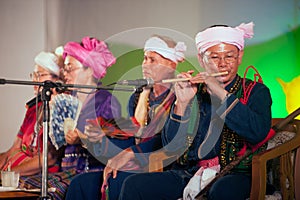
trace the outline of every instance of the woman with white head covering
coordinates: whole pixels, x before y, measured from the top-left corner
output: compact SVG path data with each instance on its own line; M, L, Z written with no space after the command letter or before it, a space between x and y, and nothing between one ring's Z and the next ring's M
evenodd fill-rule
M26 107L27 109L24 120L22 124L14 142L11 148L5 152L0 154L0 169L5 170L9 169L13 171L20 172L21 175L30 175L37 174L40 170L38 154L38 143L40 143L42 153L42 103L39 97L36 97L28 102L27 101ZM35 60L34 71L30 75L33 81L42 82L47 80L55 82L60 80L60 70L61 66L59 66L60 57L50 52L46 52L42 51L35 57L34 62ZM53 145L49 145L49 154L48 161L49 171L58 171L58 169L55 165L57 157L57 154L52 146ZM34 94L37 95L39 91L38 90L38 86L34 86ZM38 105L35 103L38 102ZM35 112L38 110L38 113ZM38 116L38 119L35 118Z
M62 58L61 56L50 52L46 52L42 51L34 58L35 64L34 69L30 76L34 82L35 81L42 82L46 80L50 80L54 82L61 80L61 76L60 72L62 68L61 62ZM34 93L35 95L39 92L37 91L39 86L34 86Z
M205 71L199 73L196 77L192 77L190 72L182 73L178 77L191 79L190 81L178 82L175 85L176 100L162 135L162 141L167 151L176 152L186 146L188 133L189 123L195 121L193 125L195 134L188 146L188 150L183 156L185 162L176 162L170 170L158 173L138 174L128 177L124 182L119 199L123 200L138 199L148 200L153 199L176 199L184 197L184 199L194 199L196 194L183 195L184 190L189 181L200 167L209 167L217 159L222 169L239 155L243 154L245 149L261 142L267 136L271 126L271 107L272 101L269 89L259 81L241 78L236 72L241 63L244 52L244 39L253 36L253 22L235 27L223 26L216 26L210 27L198 33L196 37L196 43L199 61ZM250 196L251 182L251 156L233 168L230 173L219 179L209 189L207 198L219 200L224 199L246 199ZM198 107L199 111L196 119L192 116L191 103L195 96L199 103ZM221 71L222 75L217 76L211 75ZM264 148L258 149L253 148L256 154Z

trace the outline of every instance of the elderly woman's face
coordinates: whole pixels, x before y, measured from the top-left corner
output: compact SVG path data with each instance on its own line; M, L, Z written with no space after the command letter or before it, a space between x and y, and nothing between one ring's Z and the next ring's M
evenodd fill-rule
M199 60L201 64L206 71L210 73L223 72L229 72L227 73L229 74L218 77L218 79L224 83L232 81L235 77L237 73L238 69L238 67L241 63L243 54L243 51L240 51L235 45L223 43L219 44L215 45L207 49L204 54L200 55L199 56Z
M31 77L33 81L38 82L43 82L47 80L53 81L54 82L58 80L58 77L54 76L56 75L51 74L51 72L41 66L37 65L35 65L34 68L33 73L30 74ZM39 87L40 86L35 85L34 88L34 95L37 95Z
M63 73L66 84L85 84L89 77L87 77L87 73L85 73L86 68L76 59L74 57L67 55L64 62L65 65L64 66Z
M170 60L167 59L163 57L159 54L155 52L151 51L146 51L144 54L144 59L142 65L144 78L151 78L155 81L160 81L164 79L173 78L174 76L174 72L176 68L176 64Z

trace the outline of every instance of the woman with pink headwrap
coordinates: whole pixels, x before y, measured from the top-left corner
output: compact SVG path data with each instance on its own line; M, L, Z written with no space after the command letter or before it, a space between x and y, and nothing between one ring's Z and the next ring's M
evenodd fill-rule
M272 101L269 89L259 81L242 78L237 74L238 68L241 63L244 52L244 38L253 37L253 22L235 27L223 26L215 26L207 28L196 35L196 44L198 51L198 59L205 71L199 73L196 77L192 77L190 72L181 73L178 78L190 78L190 81L178 82L174 86L176 97L176 102L171 110L169 118L162 133L162 142L166 150L170 153L175 153L182 148L187 147L187 151L179 162L175 162L170 170L164 172L136 174L129 177L124 181L119 200L141 199L145 200L160 199L195 199L196 193L185 193L185 188L195 173L202 167L208 167L210 163L204 166L203 162L217 157L222 169L241 154L248 147L257 144L265 139L271 127L271 107ZM216 180L209 189L206 197L210 200L244 200L250 196L251 182L251 166L252 156L245 159L224 176ZM199 103L196 120L190 107L195 96ZM190 126L195 127L193 136L187 134ZM222 72L225 74L215 77L210 74ZM195 188L200 188L201 181ZM262 151L263 147L254 152Z
M87 149L83 148L79 136L80 133L84 133L85 124L87 119L94 119L98 117L102 117L106 119L119 118L121 115L121 106L117 99L109 92L102 89L98 90L92 89L77 89L72 91L72 95L76 96L82 103L82 108L78 119L76 128L73 130L69 130L65 136L65 139L68 144L65 150L65 154L62 160L61 169L64 170L72 168L76 168L78 173L90 170L102 169L103 165L90 154ZM81 43L73 42L68 42L64 47L64 51L63 55L65 65L63 70L63 74L66 82L66 84L89 85L94 86L101 85L100 81L106 74L106 70L116 62L115 58L108 48L104 41L97 40L96 38L84 37Z

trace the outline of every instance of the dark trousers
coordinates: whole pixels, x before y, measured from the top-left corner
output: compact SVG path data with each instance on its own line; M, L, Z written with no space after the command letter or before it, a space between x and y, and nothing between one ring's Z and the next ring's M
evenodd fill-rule
M121 188L120 200L134 200L132 199L139 200L158 200L162 199L169 200L176 200L182 196L184 188L188 181L183 179L177 174L172 171L161 172L153 173L145 173L132 175L125 179L122 189Z
M132 175L125 179L122 188L119 200L164 200L176 200L182 197L183 191L188 181L182 176L173 171L166 171L168 172L156 173L147 173ZM251 177L246 175L240 174L229 174L217 180L209 190L208 199L213 200L244 200L250 196L251 182Z
M118 172L116 179L110 178L109 181L109 199L112 200L140 200L158 200L162 199L169 200L176 200L182 197L183 191L189 180L190 179L174 170L169 170L171 171L152 173L143 173L133 174L125 172ZM251 182L251 177L243 174L229 174L217 180L210 189L208 195L208 199L213 200L231 199L232 200L244 200L250 196ZM77 175L72 181L67 191L66 200L99 200L101 196L100 188L103 180L103 172L91 172L88 173Z
M66 199L67 200L100 200L101 198L101 188L103 181L103 173L102 171L100 172L91 172L78 175L72 180L67 190ZM108 183L109 196L109 200L117 200L119 197L120 192L124 179L129 176L133 174L131 173L123 172L119 171L116 178L114 178L110 177Z
M66 196L66 200L99 200L101 196L100 188L102 184L103 179L102 172L90 172L88 173L80 174L75 177L74 178L71 182L67 190Z

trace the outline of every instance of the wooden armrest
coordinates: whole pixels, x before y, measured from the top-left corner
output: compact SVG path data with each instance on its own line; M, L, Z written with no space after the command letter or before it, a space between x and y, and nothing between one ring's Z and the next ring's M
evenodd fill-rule
M300 148L298 148L296 153L295 164L295 171L294 176L295 184L295 188L300 188ZM295 200L300 200L300 190L298 189L296 190L295 191Z
M281 162L281 166L291 157L287 157L283 155L287 154L291 155L289 153L298 148L298 152L299 152L300 140L300 121L294 119L293 124L297 126L296 129L296 133L295 137L285 143L271 149L265 151L253 156L252 165L252 182L250 199L252 200L256 200L265 199L266 185L266 179L267 171L266 167L267 161L273 159L277 157L280 157ZM298 159L299 161L299 155L296 155ZM300 164L295 163L295 166ZM299 183L295 183L298 184L299 186Z
M163 151L158 151L150 154L149 159L149 172L162 172L164 167L164 160L172 158L176 159L178 157L175 155L168 155Z

